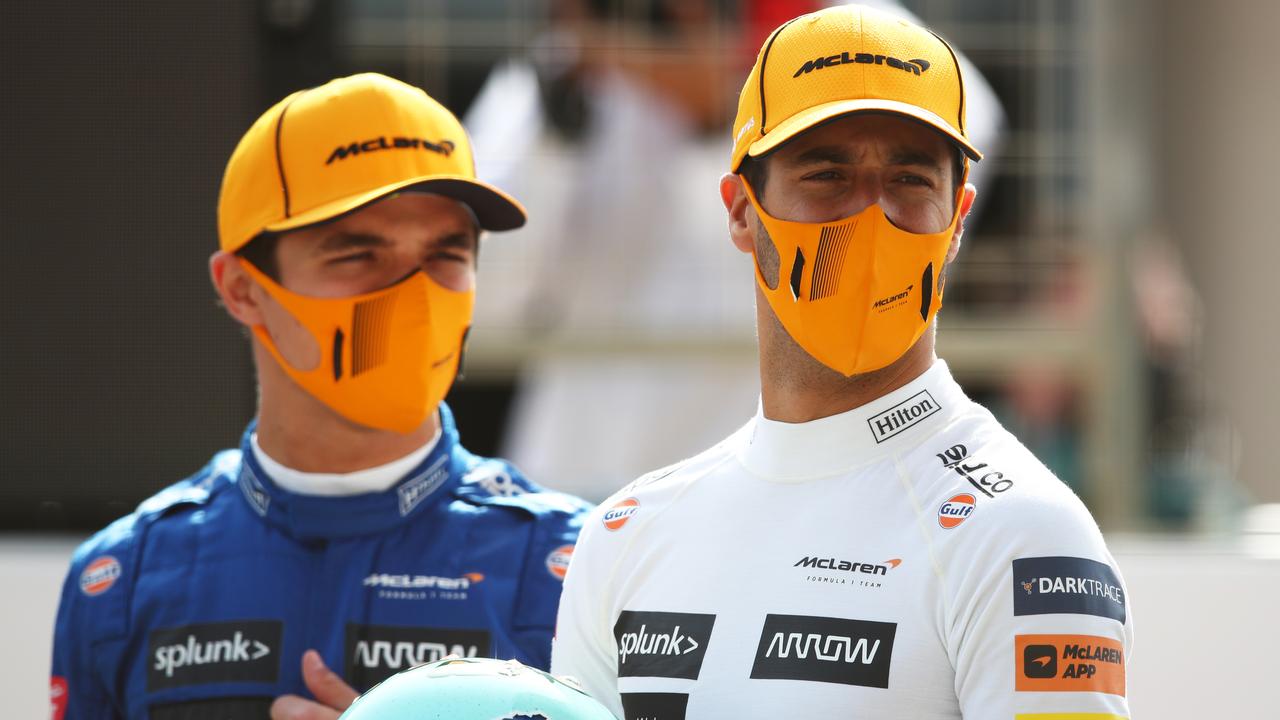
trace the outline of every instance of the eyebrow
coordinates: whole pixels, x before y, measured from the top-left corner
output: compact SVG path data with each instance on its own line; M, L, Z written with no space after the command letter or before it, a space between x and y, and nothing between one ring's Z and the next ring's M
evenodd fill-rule
M389 241L382 236L368 233L337 232L327 236L315 246L315 253L328 253L358 249L382 247L390 245Z
M840 145L818 146L804 150L791 160L790 164L798 167L802 166L824 164L854 164L857 160L847 147ZM893 149L887 163L892 166L905 166L921 168L941 173L943 169L939 159L924 151L907 147Z

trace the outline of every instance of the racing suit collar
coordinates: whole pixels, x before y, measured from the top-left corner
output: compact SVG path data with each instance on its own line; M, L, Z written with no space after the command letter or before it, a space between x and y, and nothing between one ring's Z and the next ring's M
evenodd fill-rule
M249 508L264 520L300 540L336 539L361 536L386 531L445 496L461 475L461 461L454 449L458 447L458 435L450 409L442 402L439 406L441 433L435 445L426 458L386 491L346 496L320 496L299 494L286 490L273 481L258 462L252 449L251 438L256 428L256 421L249 425L241 439L241 462L236 481Z
M766 479L781 482L797 482L839 474L888 454L912 448L944 425L968 403L963 391L953 379L945 362L937 359L926 372L903 387L860 407L835 415L803 423L785 423L764 418L762 406L743 434L736 454L747 469Z

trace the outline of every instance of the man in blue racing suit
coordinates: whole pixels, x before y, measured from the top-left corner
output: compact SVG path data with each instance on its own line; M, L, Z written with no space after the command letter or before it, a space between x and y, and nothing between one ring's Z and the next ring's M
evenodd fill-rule
M444 396L456 375L471 318L479 232L520 227L524 210L504 193L476 180L467 136L454 116L420 90L383 76L366 73L293 94L266 112L244 136L228 164L219 201L220 248L210 262L214 285L229 315L250 329L260 391L259 411L236 450L220 451L202 471L160 492L83 544L76 552L63 590L56 624L51 699L54 720L334 718L362 691L400 670L447 656L511 658L546 669L560 587L586 505L572 496L544 491L504 461L479 458L462 447Z

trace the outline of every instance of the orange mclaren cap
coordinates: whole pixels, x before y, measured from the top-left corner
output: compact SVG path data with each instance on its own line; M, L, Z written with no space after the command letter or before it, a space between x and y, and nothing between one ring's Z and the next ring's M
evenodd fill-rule
M522 227L526 217L523 207L507 194L477 179L469 139L455 115L420 89L380 74L368 73L332 80L325 85L291 94L264 113L242 138L229 160L222 182L218 211L220 245L223 251L236 251L262 232L286 231L329 220L400 190L409 188L437 193L460 201L472 209L482 229L500 231Z
M935 33L887 13L858 5L841 5L797 17L776 29L765 42L741 92L738 111L733 128L734 145L731 168L736 172L745 156L761 156L796 135L831 118L855 112L868 111L895 113L922 121L948 136L970 159L981 160L981 153L969 142L965 121L965 90L954 50Z

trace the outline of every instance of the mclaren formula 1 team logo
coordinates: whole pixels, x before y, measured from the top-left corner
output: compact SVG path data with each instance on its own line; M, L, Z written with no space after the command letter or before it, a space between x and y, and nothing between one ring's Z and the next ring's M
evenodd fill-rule
M768 614L759 641L750 678L800 680L882 688L889 686L891 660L897 625L892 623L839 618Z
M715 621L715 615L688 613L623 611L613 627L618 649L618 677L657 677L697 679L700 671Z

